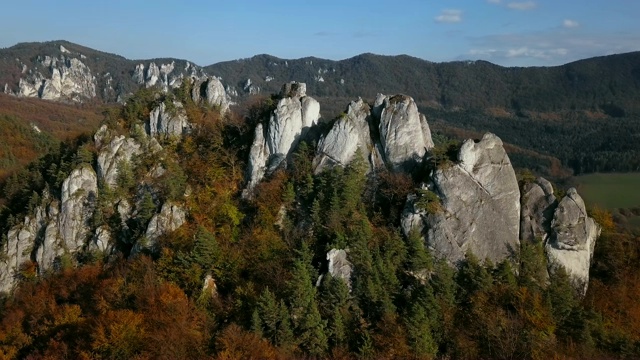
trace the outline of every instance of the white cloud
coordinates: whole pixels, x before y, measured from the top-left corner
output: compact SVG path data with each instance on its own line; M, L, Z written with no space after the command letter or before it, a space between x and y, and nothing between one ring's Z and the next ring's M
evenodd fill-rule
M447 10L443 10L441 14L436 17L435 16L435 21L442 23L457 23L462 21L462 12L461 10L453 9L445 9Z
M577 21L569 19L565 19L563 22L563 27L568 28L574 28L579 27L580 24Z
M511 2L507 4L507 7L511 9L518 10L523 10L521 11L530 10L536 8L537 4L533 1L526 1L522 2Z
M560 27L543 31L514 34L500 34L469 38L470 50L464 55L459 57L460 60L473 59L482 59L509 66L550 65L558 65L581 59L608 54L622 53L640 50L640 34L629 32L622 32L606 34L569 32Z

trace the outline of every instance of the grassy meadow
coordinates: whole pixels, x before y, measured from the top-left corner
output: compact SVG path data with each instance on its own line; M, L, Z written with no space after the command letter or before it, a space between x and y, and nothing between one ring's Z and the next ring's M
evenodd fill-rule
M612 211L617 222L625 224L628 229L640 230L640 173L595 173L582 176L576 177L577 187L587 206L590 207L597 206Z
M578 185L578 190L588 206L598 206L603 208L612 210L616 208L631 208L640 206L640 173L595 173L576 177Z

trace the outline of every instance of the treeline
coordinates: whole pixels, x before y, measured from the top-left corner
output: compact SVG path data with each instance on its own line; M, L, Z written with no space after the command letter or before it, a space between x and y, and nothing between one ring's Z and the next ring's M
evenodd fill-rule
M372 100L378 92L389 94L402 93L410 95L420 104L441 107L448 110L462 109L475 110L498 107L516 111L532 111L553 112L578 110L601 111L613 117L622 117L637 113L640 109L636 100L640 91L640 72L637 66L640 53L634 52L586 59L555 67L503 67L484 61L464 61L436 63L405 55L395 56L384 56L372 54L363 54L344 60L336 61L314 58L287 60L267 55L260 55L250 58L219 63L208 66L204 70L222 77L227 83L241 90L248 78L265 93L277 92L280 84L286 81L307 82L309 93L319 97L324 109L323 98L340 97L353 98L360 96ZM266 81L267 76L273 77L276 81Z
M184 102L191 121L199 125L181 140L165 139L162 160L169 174L155 180L145 175L153 164L143 156L119 177L115 191L130 195L142 186L158 199L177 201L189 210L186 225L159 239L159 250L124 260L123 255L86 252L63 264L60 272L35 277L37 263L22 264L20 286L0 306L0 354L7 358L80 358L103 359L126 358L270 359L305 358L414 358L579 358L640 356L640 308L635 300L640 293L640 239L618 231L609 214L596 210L593 214L604 227L604 236L598 241L589 291L584 300L577 297L567 276L561 270L549 279L542 247L524 243L516 260L493 264L470 255L457 270L431 256L417 233L404 238L399 229L399 218L408 193L413 192L421 178L384 172L368 177L359 156L349 166L314 175L312 169L313 143L301 143L286 169L280 169L257 187L253 198L245 201L240 196L252 124L260 119L242 119L233 114L222 118L216 110L194 104L180 90L175 96ZM110 113L108 121L115 127L130 128L150 110L149 103L163 100L143 91L121 111ZM332 249L345 249L352 268L350 282L328 274L326 253ZM68 163L94 161L93 150L80 142L50 159L49 169ZM24 178L36 179L40 189L54 186L44 163L30 168ZM101 217L110 225L117 215L104 196L112 196L102 185L97 202L102 205ZM115 241L124 244L139 240L134 231L121 233ZM269 100L255 104L246 114L259 116ZM17 201L17 183L12 183L10 195ZM446 161L448 147L438 153ZM136 221L149 221L144 215Z

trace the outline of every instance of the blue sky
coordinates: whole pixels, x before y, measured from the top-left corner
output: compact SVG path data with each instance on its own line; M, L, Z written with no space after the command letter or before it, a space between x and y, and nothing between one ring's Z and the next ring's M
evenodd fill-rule
M314 1L246 0L140 1L136 0L86 1L71 0L49 1L22 0L6 2L2 6L4 15L0 27L0 48L28 41L67 40L100 50L119 54L131 59L162 57L184 58L203 65L266 53L283 58L314 56L339 60L367 52L391 55L406 54L432 61L471 60L482 59L506 66L557 65L587 57L640 50L640 0L470 0L338 1L334 0Z

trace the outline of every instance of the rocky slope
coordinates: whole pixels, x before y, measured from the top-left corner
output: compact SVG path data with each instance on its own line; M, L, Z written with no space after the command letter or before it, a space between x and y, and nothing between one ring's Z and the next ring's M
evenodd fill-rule
M182 113L178 114L179 122L172 116L168 121L160 120L147 127L146 133L141 123L133 126L129 134L119 135L115 130L103 125L94 136L94 145L97 150L96 169L84 162L75 168L62 183L59 199L46 191L42 194L40 204L17 225L11 228L6 235L7 242L2 245L0 267L0 292L8 292L23 275L22 269L29 264L36 264L38 274L42 275L71 262L76 255L84 252L101 251L108 255L115 252L118 242L116 235L126 233L130 224L140 218L145 205L144 196L150 194L154 213L146 225L146 230L138 243L130 244L132 256L146 250L154 252L157 239L164 234L180 227L185 221L186 211L180 203L170 202L159 204L153 197L153 186L145 182L135 183L136 193L132 198L122 195L108 198L123 191L115 191L121 186L118 182L136 159L142 155L155 157L157 161L163 158L159 155L163 150L156 137L163 135L181 136L183 130L191 127ZM110 208L118 213L120 224L108 224L101 221L98 206ZM161 105L152 112L148 121L155 121L160 115L168 116ZM153 178L161 175L164 170L158 162L149 177ZM98 204L101 191L107 193L107 204ZM182 109L182 104L176 103L176 109Z
M293 82L283 85L278 100L267 118L256 126L247 164L245 197L251 198L256 185L280 167L286 167L301 140L311 136L309 144L318 143L312 165L317 174L337 166L346 166L358 156L367 164L369 174L381 171L399 172L419 176L419 170L432 169L431 173L422 179L424 186L407 199L401 222L405 235L417 231L433 254L455 265L472 253L480 259L488 259L495 263L511 258L519 251L521 242L539 242L546 250L550 275L559 267L565 268L577 288L584 293L588 280L590 263L599 227L586 213L584 203L575 190L571 189L563 199L556 200L551 185L542 178L520 189L514 171L501 139L489 132L479 140L466 140L460 147L455 157L445 161L434 157L434 145L426 117L419 113L414 98L401 94L390 96L379 94L373 104L368 104L361 99L351 102L343 116L322 127L318 126L321 105L306 93L306 84ZM143 179L154 179L164 175L163 161L172 155L163 149L159 140L169 137L178 138L193 129L180 102L162 102L150 111L149 119L140 119L124 134L105 125L94 135L94 145L97 150L96 169L84 163L74 169L62 183L59 198L42 193L41 201L23 221L9 230L1 259L0 290L9 292L25 264L35 263L40 274L54 269L68 258L82 251L123 251L130 256L158 249L158 239L164 234L178 229L186 221L188 210L179 199L160 203L152 181L143 180L131 185L127 178L132 163L141 157L154 162ZM195 83L192 100L217 106L221 112L228 109L227 98L219 79L209 78ZM347 249L331 251L327 256L329 273L348 282L351 275ZM136 224L143 226L135 243L119 244L118 234L130 232ZM97 208L118 212L119 223L102 223ZM132 189L129 197L113 191L124 186ZM101 192L112 195L100 198Z
M457 265L470 252L480 259L488 259L496 263L512 257L520 250L520 241L541 242L545 247L551 273L558 266L564 266L581 292L586 291L589 265L599 228L586 214L584 204L574 189L558 204L548 181L541 179L524 187L522 196L514 170L500 138L488 133L479 141L467 140L462 144L455 159L442 163L425 179L424 189L409 198L403 215L402 226L406 235L415 230L422 235L425 243L435 255ZM410 173L431 156L429 150L434 146L425 116L418 113L414 100L406 95L387 96L379 94L373 106L369 106L360 99L349 104L346 113L335 121L325 135L321 136L313 162L316 173L347 164L358 154L367 162L370 172L381 168ZM302 130L298 93L289 94L285 87L281 99L266 125L257 125L249 160L246 195L267 175L277 167L284 164L299 140ZM292 84L300 89L302 84Z
M175 59L160 59L137 61L125 59L117 55L105 53L64 41L54 41L42 43L23 43L0 51L0 86L3 93L24 97L33 97L50 100L69 102L85 102L93 100L108 102L122 101L128 96L141 87L158 87L165 90L179 87L186 78L202 79L207 75L202 68L187 61Z

